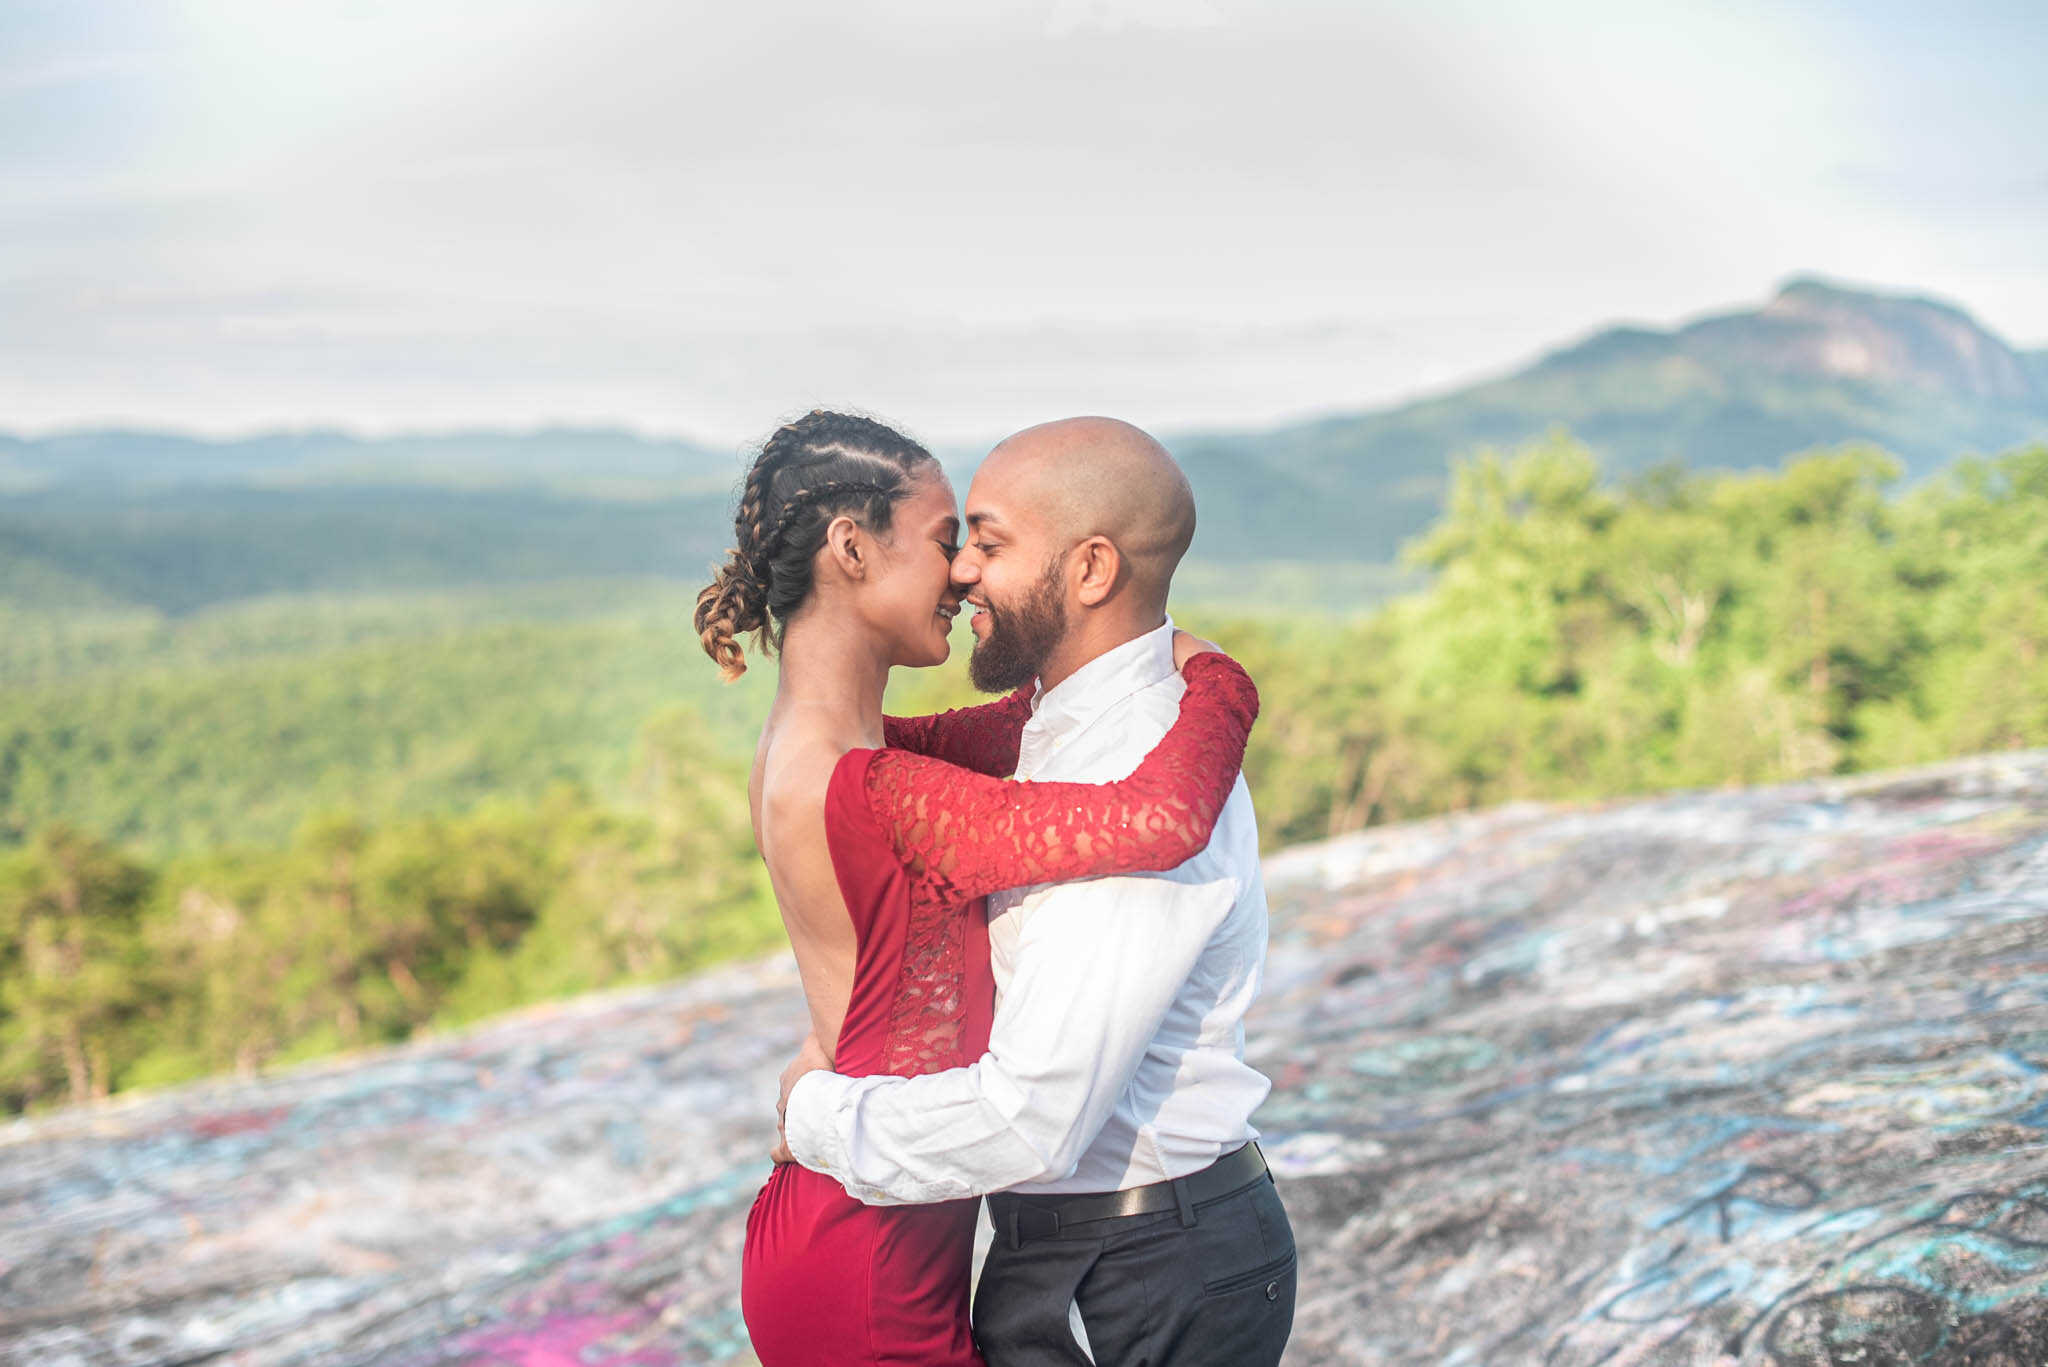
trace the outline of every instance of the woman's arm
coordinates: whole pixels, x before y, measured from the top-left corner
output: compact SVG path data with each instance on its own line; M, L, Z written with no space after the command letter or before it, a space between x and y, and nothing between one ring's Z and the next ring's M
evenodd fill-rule
M987 776L1008 777L1016 768L1022 731L1031 716L1035 685L1026 685L1005 697L986 704L916 717L884 717L885 746L942 760ZM1173 639L1176 669L1180 671L1195 654L1221 649L1212 643L1176 629Z
M1188 686L1176 723L1130 777L1108 784L1004 782L920 755L891 750L875 751L865 775L865 795L872 811L922 892L960 903L996 890L1100 875L1172 869L1205 847L1241 768L1247 736L1258 711L1257 691L1241 667L1219 652L1193 657L1185 670Z

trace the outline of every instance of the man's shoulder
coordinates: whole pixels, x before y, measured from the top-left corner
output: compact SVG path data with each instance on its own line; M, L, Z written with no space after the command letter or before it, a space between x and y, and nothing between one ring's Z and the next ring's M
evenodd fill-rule
M1246 782L1240 773L1215 824L1209 843L1187 862L1198 868L1206 867L1244 879L1255 876L1260 869L1258 829L1256 815Z
M1104 721L1117 724L1135 741L1142 735L1143 743L1139 758L1162 738L1178 718L1186 690L1186 680L1176 672L1167 678L1132 692L1104 711Z

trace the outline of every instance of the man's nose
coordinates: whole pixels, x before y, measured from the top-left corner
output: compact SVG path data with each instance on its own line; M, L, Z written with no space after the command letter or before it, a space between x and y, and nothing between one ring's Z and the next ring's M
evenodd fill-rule
M971 551L964 550L951 561L950 574L951 583L964 593L979 582L979 566Z

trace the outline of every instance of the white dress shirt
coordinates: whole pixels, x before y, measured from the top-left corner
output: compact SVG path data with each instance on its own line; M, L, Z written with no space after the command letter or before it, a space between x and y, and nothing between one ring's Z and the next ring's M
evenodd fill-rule
M1271 1084L1243 1061L1242 1016L1257 994L1267 944L1267 914L1254 813L1240 776L1203 852L1169 872L1092 879L1016 890L989 898L990 941L998 998L989 1050L973 1065L913 1078L809 1073L794 1087L786 1109L786 1139L798 1162L839 1180L850 1194L869 1204L925 1203L1010 1189L1037 1194L1110 1191L1189 1175L1257 1135L1248 1120ZM1175 721L1186 684L1173 666L1171 623L1103 654L1036 699L1022 738L1017 778L1101 782L1127 777Z

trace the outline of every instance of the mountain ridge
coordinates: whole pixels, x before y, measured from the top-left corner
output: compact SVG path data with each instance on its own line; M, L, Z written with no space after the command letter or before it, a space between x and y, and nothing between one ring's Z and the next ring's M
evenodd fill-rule
M1921 478L1959 454L1994 452L2048 437L2048 349L2019 350L1944 299L1860 289L1808 275L1791 277L1761 306L1707 313L1668 329L1618 323L1556 347L1517 369L1404 403L1253 430L1204 430L1167 434L1206 510L1193 553L1202 560L1388 561L1438 514L1454 460L1483 446L1512 447L1561 426L1592 448L1615 475L1673 461L1697 468L1770 468L1803 449L1848 443L1874 443L1899 457L1909 478ZM63 486L254 485L312 490L351 485L531 489L587 501L730 497L745 462L739 450L599 426L363 436L326 428L221 441L155 431L83 431L36 439L0 434L0 495ZM950 446L941 456L963 478L975 462Z
M1437 514L1453 460L1482 446L1511 447L1563 426L1597 453L1611 473L1625 474L1672 461L1696 468L1771 468L1804 449L1848 443L1875 443L1899 457L1909 478L1922 477L1962 453L1990 453L2048 437L2048 351L2020 352L1946 301L1857 290L1809 277L1794 277L1760 308L1708 314L1668 330L1621 323L1555 348L1518 370L1398 405L1256 432L1191 434L1179 444L1183 459L1211 471L1236 467L1261 471L1235 507L1241 539L1271 542L1305 502L1319 509L1319 519L1295 524L1300 545L1338 547L1365 558L1390 558ZM1278 487L1269 497L1259 487L1270 476Z

